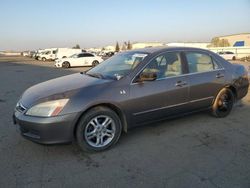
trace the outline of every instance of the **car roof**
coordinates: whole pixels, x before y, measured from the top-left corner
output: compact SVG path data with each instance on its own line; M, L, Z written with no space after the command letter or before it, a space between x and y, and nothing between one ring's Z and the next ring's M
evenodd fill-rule
M151 47L140 49L131 50L131 51L145 53L149 53L149 54L157 52L172 50L179 50L183 51L188 50L206 51L208 51L200 48L186 47L181 47L169 46L165 46L163 47Z
M90 54L95 55L93 53L89 52L82 52L80 53L76 53L79 54Z

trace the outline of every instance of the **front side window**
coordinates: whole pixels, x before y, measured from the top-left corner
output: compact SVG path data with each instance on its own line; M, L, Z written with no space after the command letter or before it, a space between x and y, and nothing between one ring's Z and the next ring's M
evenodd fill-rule
M78 58L85 57L85 55L83 54L78 54Z
M168 52L153 59L146 67L143 71L143 73L156 73L157 77L157 79L160 79L168 77L175 76L182 74L182 70L180 54L175 52Z
M79 56L79 54L74 54L70 56L68 57L70 58L78 58Z
M189 71L190 73L203 72L211 71L217 68L217 66L213 64L212 58L208 55L203 53L195 52L187 52L186 55L186 57L188 65Z

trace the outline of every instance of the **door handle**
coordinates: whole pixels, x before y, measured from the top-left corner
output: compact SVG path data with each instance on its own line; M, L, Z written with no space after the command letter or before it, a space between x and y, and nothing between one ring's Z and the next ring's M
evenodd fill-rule
M224 74L218 73L216 76L216 78L220 78L224 77Z
M187 85L187 82L178 81L175 85L177 87L181 87Z

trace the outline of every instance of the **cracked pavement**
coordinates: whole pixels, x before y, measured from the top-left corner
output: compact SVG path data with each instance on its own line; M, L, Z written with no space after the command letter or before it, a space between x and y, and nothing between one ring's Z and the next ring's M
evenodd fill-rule
M25 89L37 83L53 78L85 70L87 68L56 69L51 62L41 62L21 57L0 57L0 131L0 187L127 187L195 187L230 188L238 187L243 188L250 188L250 93L243 100L238 102L232 112L227 118L217 119L204 112L148 125L130 130L127 134L123 134L118 144L110 150L99 153L88 154L81 151L75 143L59 145L42 145L34 143L23 138L19 134L18 129L12 122L12 112L18 98Z

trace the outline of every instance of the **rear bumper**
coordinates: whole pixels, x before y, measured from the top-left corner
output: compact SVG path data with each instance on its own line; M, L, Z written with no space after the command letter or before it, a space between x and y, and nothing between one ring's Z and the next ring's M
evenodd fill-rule
M237 84L236 86L237 90L237 99L240 99L246 96L248 92L249 86L249 79L247 78L242 78Z
M47 144L65 143L70 142L74 140L74 130L75 124L77 120L77 113L70 114L54 117L50 117L46 118L42 117L35 117L27 116L17 111L13 114L13 118L14 124L18 124L20 131L21 135L28 139L38 143Z

